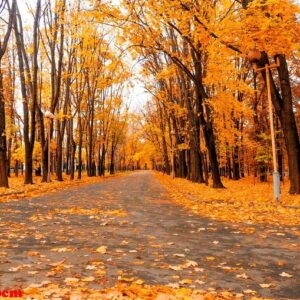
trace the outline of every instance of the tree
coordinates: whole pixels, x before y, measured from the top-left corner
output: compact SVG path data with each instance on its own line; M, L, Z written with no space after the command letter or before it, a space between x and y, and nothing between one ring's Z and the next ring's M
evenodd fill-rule
M7 0L2 0L0 3L0 13L7 9L8 11L8 21L5 34L3 40L0 40L0 187L8 187L7 167L9 167L7 161L7 146L6 133L5 112L5 101L3 91L4 88L3 85L2 60L5 54L13 26L15 18L16 12L16 0L12 0L12 4Z
M38 99L38 61L39 39L38 35L40 18L41 16L41 1L37 0L34 18L33 35L33 46L31 68L28 53L25 47L23 25L21 16L17 7L17 17L14 22L14 27L16 42L19 66L19 73L21 84L21 89L23 108L24 119L23 132L25 148L25 173L24 184L32 184L33 180L32 176L33 166L32 154L34 149L36 128L36 110Z

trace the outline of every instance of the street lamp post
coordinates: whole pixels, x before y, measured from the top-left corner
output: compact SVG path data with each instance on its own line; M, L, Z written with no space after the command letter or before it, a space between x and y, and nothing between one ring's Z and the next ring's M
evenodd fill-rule
M280 175L278 171L278 167L276 151L275 135L273 115L272 105L271 92L270 75L271 69L279 68L280 64L279 60L276 60L276 63L271 65L265 63L265 67L257 68L256 61L260 60L261 56L260 52L257 50L251 50L248 55L248 59L249 59L251 63L254 63L254 71L257 72L264 70L265 70L266 74L267 93L269 113L270 126L271 134L272 147L273 167L273 176L274 192L274 196L275 200L280 200Z
M48 121L48 167L47 180L48 184L51 180L51 169L50 171L51 163L51 151L50 147L51 141L51 135L50 130L51 124L51 120L54 119L54 115L49 111L46 111L44 115L46 117Z

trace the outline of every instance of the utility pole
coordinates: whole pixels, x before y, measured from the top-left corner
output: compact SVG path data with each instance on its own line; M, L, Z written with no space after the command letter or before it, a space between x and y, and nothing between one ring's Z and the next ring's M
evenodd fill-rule
M249 59L251 63L254 63L254 71L257 72L265 70L266 74L267 93L269 113L270 128L271 134L272 147L273 167L273 175L274 195L274 199L278 201L280 198L281 191L280 190L280 175L278 171L278 166L276 150L275 134L274 125L272 105L271 91L270 74L271 70L277 68L281 65L278 59L275 64L270 65L265 63L265 67L258 68L255 62L260 60L261 56L260 51L256 50L251 50L248 55L248 59Z

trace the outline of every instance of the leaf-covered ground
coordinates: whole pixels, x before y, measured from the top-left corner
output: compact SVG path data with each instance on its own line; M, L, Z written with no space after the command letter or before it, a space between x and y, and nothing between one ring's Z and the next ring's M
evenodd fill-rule
M127 173L119 173L112 175L108 174L103 177L89 177L84 173L79 181L78 179L70 180L69 176L64 176L64 181L58 181L52 178L50 183L42 182L42 177L36 175L33 180L35 184L28 185L24 185L24 181L23 176L14 177L16 176L12 175L9 179L9 189L0 187L0 202L4 202L9 201L21 199L26 197L27 198L31 197L31 198L46 194L60 190L76 187L86 184L95 183L111 178L125 175Z
M176 195L168 193L150 172L140 172L126 176L91 184L74 187L39 197L1 203L0 216L0 274L1 290L21 288L32 299L159 299L299 299L300 261L298 226L288 227L221 222L192 213L183 206L176 205Z
M300 225L300 195L288 195L289 186L288 181L281 185L282 193L281 201L277 202L273 199L273 186L270 178L270 183L260 183L253 178L245 178L238 181L229 180L225 178L222 179L227 189L214 189L203 184L196 184L185 179L175 178L159 173L155 173L161 184L169 191L176 203L185 206L195 213L200 215L209 217L218 220L233 222L246 222L249 224L267 224L281 226L293 226ZM299 233L296 227L295 234Z

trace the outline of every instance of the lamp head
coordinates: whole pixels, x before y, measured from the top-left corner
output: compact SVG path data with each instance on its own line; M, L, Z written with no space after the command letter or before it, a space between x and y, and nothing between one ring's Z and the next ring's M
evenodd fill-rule
M249 51L247 55L248 60L252 63L254 63L260 61L261 57L261 53L260 51L256 49L253 49Z

